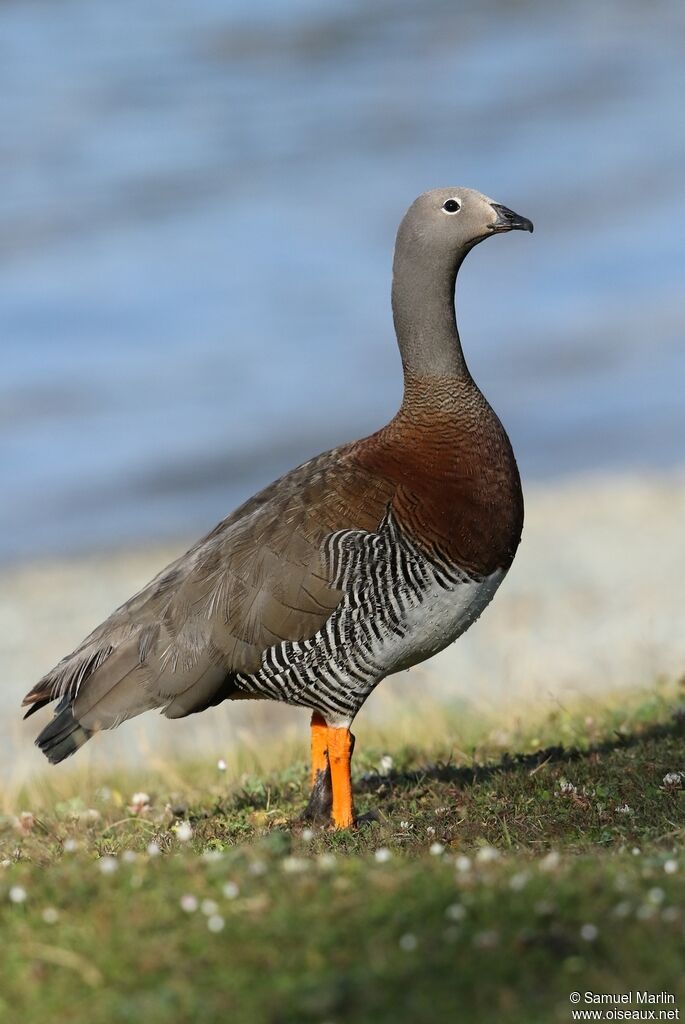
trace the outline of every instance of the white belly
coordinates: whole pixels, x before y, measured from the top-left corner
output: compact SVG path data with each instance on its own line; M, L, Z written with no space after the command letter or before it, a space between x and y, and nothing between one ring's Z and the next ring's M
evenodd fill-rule
M378 656L387 664L386 675L411 667L442 650L454 641L474 623L491 600L505 575L505 571L499 570L480 581L471 581L458 584L454 589L447 590L434 583L421 603L408 609L403 619L407 628L403 636L386 637Z

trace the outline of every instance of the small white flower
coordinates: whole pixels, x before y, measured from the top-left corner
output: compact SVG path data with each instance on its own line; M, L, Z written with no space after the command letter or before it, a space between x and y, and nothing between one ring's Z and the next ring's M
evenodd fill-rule
M80 816L81 820L91 824L97 823L100 820L101 816L100 812L96 809L90 808L83 812Z
M211 899L205 899L201 901L200 909L205 916L210 917L217 914L219 908L217 903Z
M149 857L155 857L159 855L161 851L158 843L152 840L147 846L146 851Z
M118 862L115 856L105 855L99 859L98 865L101 873L105 875L113 874L118 869Z
M220 772L225 772L227 769L227 763L222 757L217 762L216 768Z
M549 916L553 914L556 908L554 903L548 900L539 900L533 905L534 912L539 916Z
M509 881L509 888L513 891L523 891L529 880L529 873L525 871L521 871L512 876Z
M495 948L499 942L499 933L495 929L491 930L485 930L475 934L473 940L473 945L478 948L487 949Z
M59 913L56 908L50 906L43 909L41 916L44 922L48 924L53 924L57 922L59 918Z
M472 863L470 858L464 855L460 855L455 858L455 867L458 872L463 874L469 872L471 869Z
M489 845L482 846L476 854L476 860L480 863L487 863L492 862L498 859L500 855L497 849Z
M585 923L580 930L580 937L587 942L593 942L597 939L599 932L598 928L593 923Z
M210 932L214 933L218 933L222 931L225 925L224 918L218 914L213 914L208 918L207 925Z
M678 862L674 859L669 859L664 862L663 866L665 874L675 874L678 869Z
M12 863L11 860L7 859L2 859L4 860L0 861L0 865L2 868L6 868L10 867L11 863Z
M63 851L67 853L72 853L76 851L78 847L78 844L76 840L72 838L66 838L63 843Z
M426 831L427 835L430 836L434 836L436 831L434 827L432 826L427 826Z
M663 778L663 784L666 789L676 789L681 788L683 781L684 773L680 771L667 773Z
M559 866L561 862L561 857L558 851L552 850L540 860L539 865L540 870L544 872L550 872L556 870Z
M436 816L440 817L446 815L449 811L449 807L445 806L441 806L436 808L434 812Z
M185 843L191 841L193 834L193 830L189 821L181 821L175 826L174 831L179 842Z
M293 856L289 856L282 859L282 870L289 874L298 874L307 871L309 867L309 862L307 859Z
M326 852L320 854L317 859L317 862L320 869L326 871L330 871L334 869L337 863L335 855L331 853Z
M249 873L254 876L259 876L264 875L267 871L267 865L263 860L257 859L251 862L248 868Z
M393 768L394 764L392 756L386 754L380 758L378 772L382 775L386 775L390 774Z
M27 897L27 892L22 886L16 885L10 888L9 893L9 898L12 903L19 904L24 903Z
M305 843L311 842L314 837L314 831L310 828L304 828L301 833L301 838Z
M230 899L234 899L238 897L239 893L239 886L233 881L227 881L223 886L222 891L225 898Z
M412 826L409 821L400 821L400 828L404 830L409 830L413 827Z
M211 863L217 862L223 859L223 854L221 850L207 849L202 851L201 858L204 862Z
M198 899L192 894L185 894L179 899L181 909L187 913L194 913L198 908Z
M437 842L433 842L429 848L429 853L434 856L439 856L443 854L445 849L444 845L442 843L435 841Z
M126 849L128 850L124 850L121 856L122 861L126 863L134 863L137 859L138 855L135 851Z
M447 907L445 911L445 916L452 921L462 921L466 915L466 909L461 903L454 903Z
M615 808L616 812L621 814L628 815L632 815L633 811L627 803L622 805Z
M375 851L374 858L377 863L385 863L389 861L392 857L392 853L389 849L385 847L381 847Z
M559 786L559 793L562 795L575 795L577 792L577 788L574 784L569 781L561 780Z
M402 950L406 952L412 952L416 950L418 943L415 935L411 933L406 933L399 939L399 945Z
M132 795L129 807L130 813L133 815L140 815L146 813L150 808L150 798L148 794L144 792L137 792Z
M665 898L665 894L663 889L659 887L653 887L648 891L647 897L650 903L655 904L661 904Z
M633 847L631 851L632 855L637 856L641 855L641 851L639 847Z
M17 819L15 819L15 827L20 835L26 835L32 832L35 824L35 819L33 813L29 811L22 811Z

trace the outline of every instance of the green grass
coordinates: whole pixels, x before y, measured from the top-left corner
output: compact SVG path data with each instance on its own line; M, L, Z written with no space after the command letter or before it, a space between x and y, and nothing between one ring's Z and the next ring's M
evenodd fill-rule
M306 800L306 767L301 750L285 769L239 776L218 772L214 763L184 764L129 777L92 778L87 771L42 778L12 797L0 829L0 907L0 1018L12 1022L230 1022L234 1024L318 1024L462 1021L531 1023L571 1021L570 992L668 991L685 1005L685 790L663 785L664 775L684 769L685 723L672 688L661 687L647 699L626 698L623 705L586 716L564 712L508 732L483 730L481 746L455 754L433 728L393 750L387 736L355 757L357 810L377 812L378 820L349 833L306 832L296 819ZM127 809L134 789L149 793L151 808L138 816ZM180 820L190 822L193 836L183 843L175 830ZM386 752L395 762L388 776L375 769ZM17 820L22 809L33 812L33 824Z

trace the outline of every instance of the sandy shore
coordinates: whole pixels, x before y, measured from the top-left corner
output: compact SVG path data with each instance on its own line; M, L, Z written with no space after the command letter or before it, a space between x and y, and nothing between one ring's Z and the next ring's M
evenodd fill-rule
M385 715L398 705L419 708L427 696L444 702L467 701L477 708L498 706L503 719L531 707L549 707L584 694L589 703L612 688L647 685L658 676L679 677L685 670L685 631L681 625L685 603L685 473L646 478L632 476L577 479L526 488L526 527L518 557L493 604L464 638L427 664L384 683L370 700L364 714ZM45 764L32 744L41 715L22 725L18 704L32 683L110 612L188 545L175 546L22 566L3 571L0 583L0 669L4 686L0 729L0 771L6 782ZM249 730L273 727L273 710L284 728L305 722L302 711L234 704L176 723L149 714L88 745L89 755L100 761L176 748L227 750Z

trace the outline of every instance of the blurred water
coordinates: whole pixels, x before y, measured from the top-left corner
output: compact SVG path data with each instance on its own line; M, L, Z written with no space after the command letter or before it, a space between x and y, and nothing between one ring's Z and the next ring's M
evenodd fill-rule
M0 389L0 560L204 531L257 487L318 450L377 428L395 409L402 387L389 310L390 260L396 225L413 195L436 184L470 184L534 219L537 233L494 239L471 254L459 280L459 320L471 369L508 427L526 477L578 470L670 465L682 459L685 313L682 302L685 207L685 8L680 1L575 3L409 2L198 2L73 0L7 0L0 9L0 343L2 350Z

